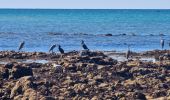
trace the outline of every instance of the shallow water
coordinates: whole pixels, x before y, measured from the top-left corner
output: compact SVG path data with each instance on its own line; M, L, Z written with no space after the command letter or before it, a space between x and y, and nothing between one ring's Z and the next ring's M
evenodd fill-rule
M49 62L48 60L38 60L40 59L35 60L31 59L26 59L28 60L15 60L15 62L28 63L38 63L45 64ZM0 64L6 64L10 62L11 61L0 61Z
M131 50L136 51L143 51L156 49L160 49L160 33L162 33L166 36L162 36L165 40L165 47L166 49L170 48L167 43L170 42L170 10L61 10L63 9L57 10L52 10L24 9L0 9L0 50L17 50L17 45L18 47L20 41L25 40L26 44L25 45L24 51L43 51L47 52L49 48L52 44L60 44L65 51L78 50L82 49L80 43L83 39L90 49L95 50L101 50L110 51L114 50L121 51L126 51L127 49L126 43L131 45ZM99 34L107 34L109 32L115 36L107 37ZM59 50L55 49L56 53ZM127 34L125 35L119 35L121 34Z
M118 61L127 61L126 57L124 56L126 55L118 55L114 54L116 55L107 55L113 59L116 59ZM153 57L138 57L138 60L145 62L156 62L156 59ZM133 57L134 58L130 58L130 59L137 60L137 58Z

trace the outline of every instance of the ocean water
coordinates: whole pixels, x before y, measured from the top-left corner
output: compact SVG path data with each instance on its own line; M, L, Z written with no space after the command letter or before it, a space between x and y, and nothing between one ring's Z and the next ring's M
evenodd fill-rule
M24 40L25 44L24 51L42 51L47 52L52 44L60 44L65 51L77 50L81 50L81 40L84 40L87 45L91 50L117 51L123 52L127 50L127 46L125 43L130 45L131 50L138 52L143 51L149 50L160 49L160 38L165 39L165 49L170 49L168 44L170 41L170 10L89 10L91 9L85 10L79 10L71 9L73 10L59 9L50 9L52 10L46 9L0 9L0 50L17 50L19 43ZM109 33L114 35L109 37L103 35ZM54 50L58 53L58 48ZM165 34L161 37L160 34Z

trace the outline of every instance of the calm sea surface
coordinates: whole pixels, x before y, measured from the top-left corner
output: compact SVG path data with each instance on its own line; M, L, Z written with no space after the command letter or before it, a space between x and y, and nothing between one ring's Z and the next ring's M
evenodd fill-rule
M60 44L65 51L77 50L81 50L80 40L84 40L88 47L92 50L105 50L109 51L113 50L122 51L126 51L127 47L124 43L130 44L133 51L144 51L149 50L160 49L160 39L161 37L165 39L165 49L170 49L167 42L170 42L170 10L65 10L59 9L61 10L30 9L0 9L0 50L16 50L20 42L24 40L26 42L24 50L27 51L43 51L47 52L49 48L52 44ZM110 37L102 35L109 33L114 35ZM164 34L164 36L160 36L160 34Z

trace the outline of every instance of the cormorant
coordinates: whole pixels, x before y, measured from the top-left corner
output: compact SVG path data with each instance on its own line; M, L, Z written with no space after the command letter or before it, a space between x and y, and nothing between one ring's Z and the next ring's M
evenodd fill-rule
M61 54L64 54L64 50L62 49L60 45L58 45L58 48Z
M130 52L130 47L128 45L128 49L126 53L126 57L127 61L130 56L131 50Z
M18 51L20 51L24 46L25 42L23 41L22 41L19 46Z
M164 39L161 39L160 42L162 50L163 50L164 46Z
M83 40L82 40L81 44L84 50L89 50L87 46L86 45Z
M49 50L50 53L52 51L53 54L53 51L56 46L56 44L55 44L51 46Z

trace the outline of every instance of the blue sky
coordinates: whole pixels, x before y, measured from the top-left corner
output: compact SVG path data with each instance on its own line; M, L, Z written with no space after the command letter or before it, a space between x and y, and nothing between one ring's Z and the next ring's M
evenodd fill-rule
M78 9L170 9L170 0L0 0L0 8L55 8Z

